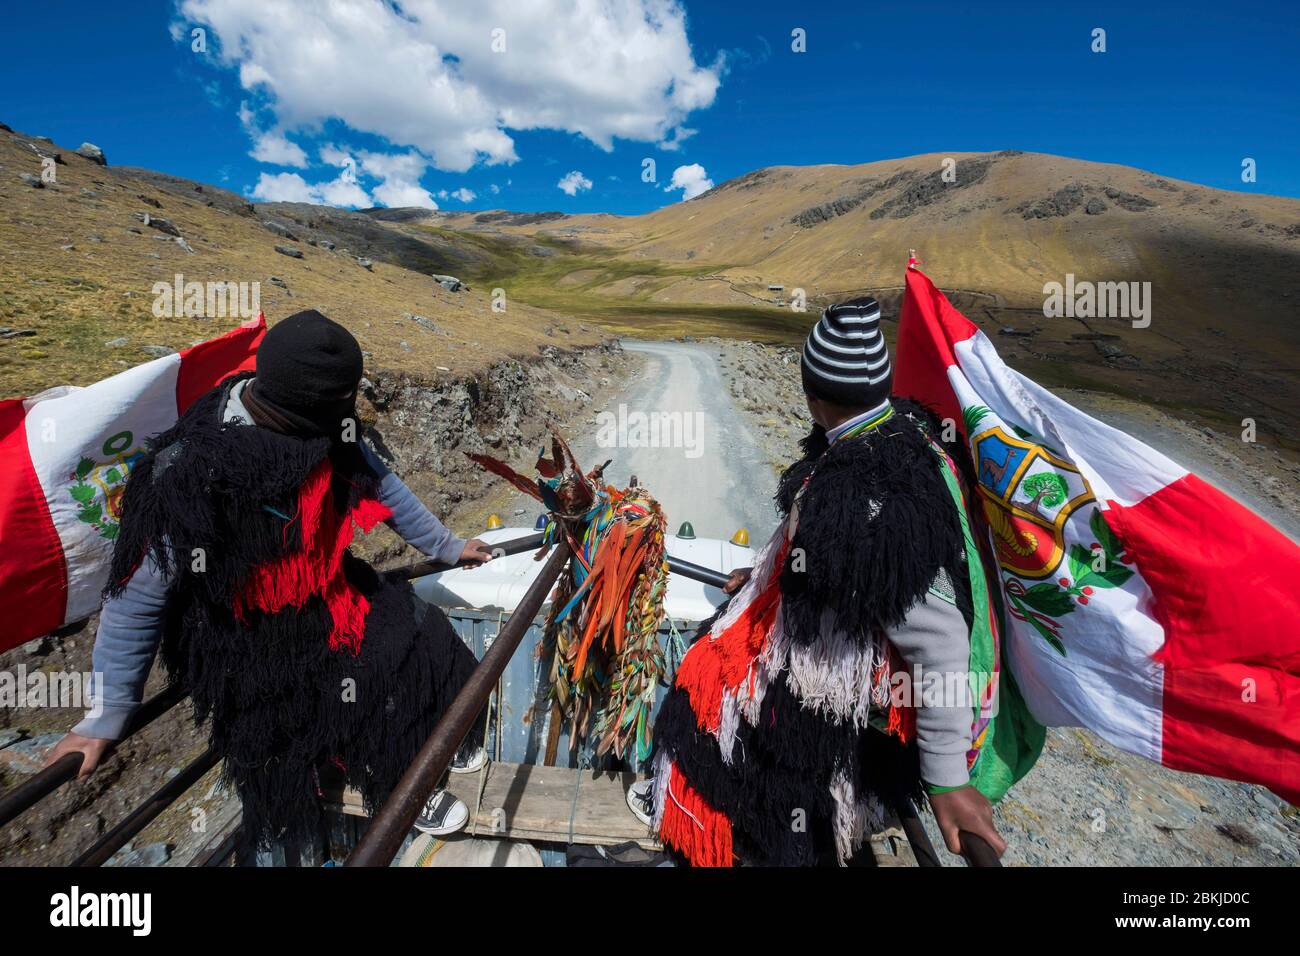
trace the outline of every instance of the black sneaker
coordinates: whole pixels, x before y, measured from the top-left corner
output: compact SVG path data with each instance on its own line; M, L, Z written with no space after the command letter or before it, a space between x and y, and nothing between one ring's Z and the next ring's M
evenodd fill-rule
M487 763L487 753L481 745L468 754L457 753L449 768L449 772L458 774L473 773L478 771Z
M436 790L429 798L414 825L416 829L424 833L436 836L446 835L460 831L466 826L468 819L468 810L465 804L446 790Z
M627 792L626 798L628 806L637 819L648 827L652 825L654 810L653 798L655 787L654 778L633 783Z

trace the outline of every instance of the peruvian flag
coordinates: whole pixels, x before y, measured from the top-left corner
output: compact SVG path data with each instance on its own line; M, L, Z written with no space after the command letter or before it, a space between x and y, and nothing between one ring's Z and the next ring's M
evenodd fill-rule
M1113 744L1171 768L1263 784L1292 803L1300 804L1300 547L1245 507L1133 437L1086 415L1003 363L988 338L953 306L922 272L909 267L897 341L895 392L922 401L955 424L969 448L978 480L972 511L988 536L1007 619L1006 657L1033 716L1046 725L1087 727Z
M118 526L121 497L131 469L142 454L146 439L172 426L193 401L234 372L254 369L256 349L267 329L263 314L223 336L141 365L86 387L55 387L31 398L0 400L0 609L0 652L92 614L99 607Z

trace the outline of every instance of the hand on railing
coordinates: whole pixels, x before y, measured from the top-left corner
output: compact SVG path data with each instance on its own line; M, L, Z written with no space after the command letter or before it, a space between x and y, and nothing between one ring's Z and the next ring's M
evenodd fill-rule
M110 740L88 737L70 732L55 745L45 763L44 767L50 767L68 754L82 754L82 761L76 777L80 779L89 776L97 767L105 754L115 742Z
M969 849L963 846L962 833L972 834L990 846L998 858L1007 848L1006 842L998 833L993 822L991 805L986 797L972 786L964 786L954 790L930 794L929 799L937 825L949 850L960 855Z
M493 556L489 545L479 539L473 539L467 542L459 560L461 564L472 566L478 566L492 560Z
M726 594L731 595L743 588L752 575L753 567L736 568L730 572L726 583L722 589Z

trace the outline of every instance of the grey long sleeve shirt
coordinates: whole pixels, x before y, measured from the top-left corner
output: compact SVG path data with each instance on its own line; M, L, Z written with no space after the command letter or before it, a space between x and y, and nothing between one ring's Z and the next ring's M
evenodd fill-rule
M939 681L941 686L933 690L934 698L916 701L916 730L921 776L927 784L944 787L962 786L969 782L966 759L971 743L973 704L969 692L969 633L946 573L941 572L924 600L911 608L902 624L886 632L887 637L913 671L920 670L922 687L913 686L912 691L916 697L929 692L924 686L928 678Z
M122 738L127 723L142 703L144 688L161 639L163 612L172 583L170 577L150 560L144 560L119 596L107 600L102 607L93 653L94 695L102 710L96 717L88 716L72 730L87 737L115 740ZM363 441L361 448L368 464L380 478L379 501L393 513L386 523L408 542L430 558L451 564L459 559L466 544L442 524ZM243 411L236 393L226 408L226 420L231 420Z

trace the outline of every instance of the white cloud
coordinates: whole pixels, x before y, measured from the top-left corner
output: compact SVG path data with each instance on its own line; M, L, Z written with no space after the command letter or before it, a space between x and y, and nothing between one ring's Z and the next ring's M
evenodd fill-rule
M306 154L298 145L287 139L282 130L276 129L265 130L261 128L256 112L245 101L240 103L238 114L241 124L252 139L254 144L248 155L260 162L306 169L309 164Z
M674 171L669 184L664 191L683 190L682 201L687 201L713 188L714 184L707 176L706 170L699 164L692 164L677 167Z
M373 197L378 204L389 207L417 207L437 210L439 206L430 193L418 184L398 181L385 181L373 189Z
M490 191L495 195L500 193L500 187L496 184L490 184L489 187Z
M346 171L335 180L315 183L309 183L298 173L260 174L259 179L250 194L253 199L269 202L296 202L339 206L351 208L368 207L373 204L371 198L361 186L354 181L348 181Z
M580 171L574 170L565 175L557 184L558 188L570 196L574 196L580 191L590 190L593 184L591 180L584 176Z
M361 174L381 181L373 190L372 198L378 204L390 207L417 207L433 209L439 208L432 195L420 185L420 180L429 165L428 160L415 151L403 153L380 153L364 150L354 152L331 143L320 147L319 154L322 162L342 168L341 179L356 182Z
M439 169L464 172L476 163L509 163L518 159L509 130L554 129L581 135L608 152L616 138L668 144L671 149L689 134L681 125L692 112L713 104L723 67L697 65L686 31L686 15L678 0L518 4L517 0L481 0L472 4L447 0L355 0L323 4L315 0L180 0L179 13L186 23L206 26L224 65L237 69L240 83L274 118L275 129L291 132L316 130L332 118L403 147L415 147ZM505 51L494 53L492 39L494 28L504 29Z
M657 144L660 149L667 151L677 151L686 140L696 134L697 130L678 126L673 128L669 136L666 137Z
M260 162L303 168L308 166L307 156L301 147L287 139L281 132L273 130L259 135L255 138L254 147L248 155Z

